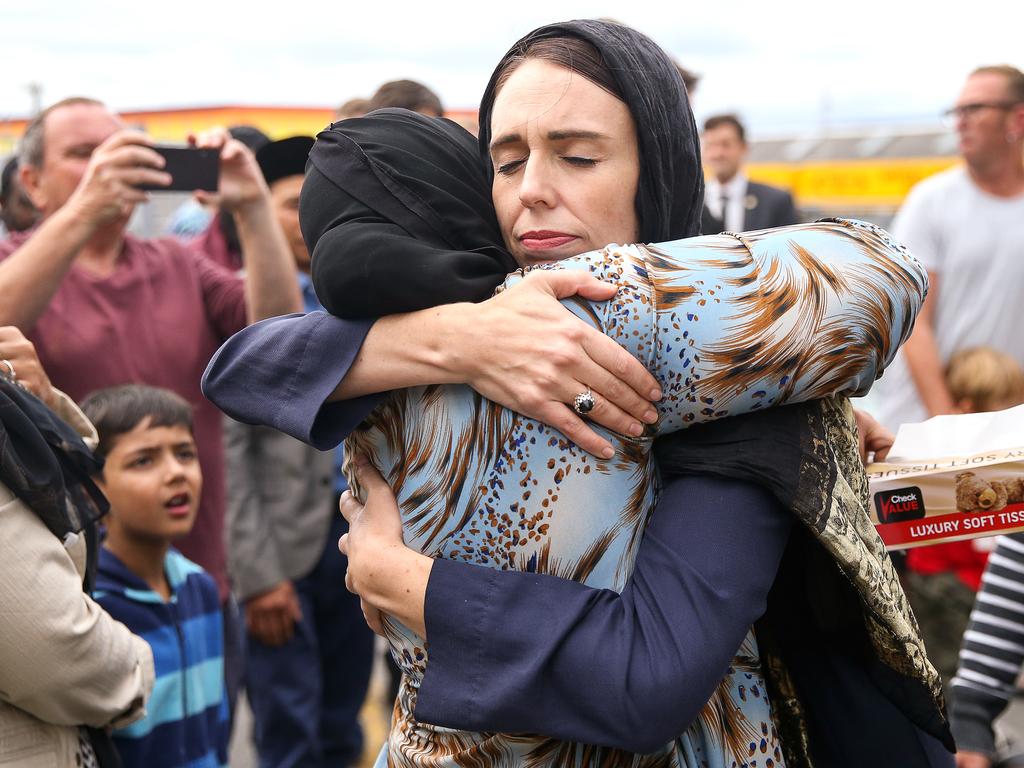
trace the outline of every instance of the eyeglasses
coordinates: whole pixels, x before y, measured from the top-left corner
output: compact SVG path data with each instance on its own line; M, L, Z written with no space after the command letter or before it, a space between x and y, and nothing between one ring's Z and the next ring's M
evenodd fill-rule
M1001 101L999 102L978 102L959 105L946 110L942 114L944 118L954 122L962 118L965 119L971 118L984 109L992 109L1009 110L1022 103L1018 101L1012 102Z

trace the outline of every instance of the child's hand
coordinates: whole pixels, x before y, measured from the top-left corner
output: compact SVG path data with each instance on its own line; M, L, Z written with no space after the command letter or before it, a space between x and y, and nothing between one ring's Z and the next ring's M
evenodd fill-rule
M292 639L296 622L302 621L302 610L291 581L284 581L267 591L249 599L244 606L246 625L249 633L263 644L274 647L284 645Z
M884 461L895 440L894 434L878 422L871 414L858 409L854 409L859 438L859 445L862 462L867 463L869 453L873 453L873 460L877 462Z

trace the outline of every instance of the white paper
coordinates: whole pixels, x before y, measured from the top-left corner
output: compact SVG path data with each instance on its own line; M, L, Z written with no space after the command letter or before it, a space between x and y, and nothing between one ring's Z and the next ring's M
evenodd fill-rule
M919 461L948 456L971 454L1024 447L1024 404L1003 411L979 413L936 416L924 422L905 424L899 427L895 442L886 459L886 463Z

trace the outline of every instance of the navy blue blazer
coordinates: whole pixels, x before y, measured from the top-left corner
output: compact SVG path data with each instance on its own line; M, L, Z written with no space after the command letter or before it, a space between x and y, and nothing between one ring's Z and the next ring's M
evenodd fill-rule
M791 194L786 190L757 182L749 181L745 197L744 220L740 231L750 231L791 225L801 222ZM704 205L701 218L701 233L706 234L717 234L725 229L722 220L716 217Z

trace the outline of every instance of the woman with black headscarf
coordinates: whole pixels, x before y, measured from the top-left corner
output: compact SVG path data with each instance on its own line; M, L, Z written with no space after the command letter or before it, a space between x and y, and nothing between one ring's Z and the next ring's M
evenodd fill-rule
M408 312L458 301L482 301L517 265L504 248L473 140L456 124L397 109L376 110L371 117L346 120L341 128L321 132L312 151L302 196L301 221L304 239L313 246L313 277L319 300L330 313L345 318L377 317L384 306L389 313Z
M645 190L655 190L652 194L657 195L657 189L665 190L666 184L665 179L658 179L656 174L649 174L645 176L642 172L637 184L636 197L638 201L638 208L637 212L638 226L637 232L654 231L647 228L652 225L650 223L659 221L659 216L650 213L645 219L642 211L639 202L643 195ZM652 155L657 156L657 149L659 142L666 141L670 144L669 138L671 134L667 131L660 131L654 130L649 134L643 130L640 130L638 144L641 157L645 162L649 162ZM690 764L692 760L701 760L705 758L698 756L702 751L709 748L708 743L701 742L700 739L687 738L685 742L681 741L680 744L685 743L686 747L682 747L683 753L676 751L673 754L673 758L683 764ZM550 34L549 37L558 37L560 34L573 33L569 36L581 37L588 40L586 33L592 33L595 29L599 31L605 31L604 26L599 23L595 25L585 23L581 25L563 25L559 27L550 29L554 30L559 34ZM714 712L708 713L711 720L718 716L720 723L722 718L735 722L729 718L728 707L733 706L742 709L742 705L739 702L741 698L744 701L742 692L746 689L742 684L738 688L734 686L734 690L739 691L740 699L731 698L727 696L719 700L720 704L725 709L718 709L717 714ZM532 700L531 691L527 689L520 691L520 697L513 695L506 698L506 702L510 700L514 701L518 700L520 712L524 711L531 706L535 710L547 712L547 707L538 706L539 702ZM472 751L473 748L481 749L485 751L489 748L496 748L497 741L487 740L481 743L474 743L472 744L464 743L459 739L466 738L472 740L467 734L463 737L452 737L452 739L440 739L450 746L453 743L457 743ZM740 759L740 753L747 748L746 744L741 745L735 744L724 744L725 739L721 738L714 740L717 744L715 750L719 757L724 757L723 752L732 752L736 759ZM631 688L628 684L620 687L616 690L615 681L612 679L609 691L612 700L604 702L608 708L613 708L617 705L614 700L616 697L620 699L619 704L624 696L631 692ZM532 722L541 730L545 732L558 734L561 726L557 720L548 720L545 722L543 718L540 721L536 720L530 721L528 717L527 720L521 720L518 722ZM799 428L795 432L791 430L787 435L787 439L778 439L777 444L788 451L791 456L794 449L799 453L800 447L799 439L788 442L789 435L799 438L800 434ZM623 41L635 44L638 42L636 33L628 32L623 32L617 27L610 30L611 36L617 40L617 44L622 44ZM750 461L751 457L749 449L745 451L737 451L734 446L733 453L740 453L743 460L735 462L739 468L740 474L744 472L749 476L751 472L750 465ZM825 469L831 472L833 485L835 483L836 478L842 476L844 471L849 468L841 465L834 466L835 462L826 462L824 467L819 466L815 466L815 469ZM398 413L393 411L390 418L384 421L395 434L402 434L401 425L401 407ZM766 730L764 734L765 741L763 745L767 751L768 758L772 757L773 750L769 746L774 743L775 736L773 732L771 733L770 723L766 721L762 721ZM559 755L554 753L562 750L568 749L572 751L578 748L567 745L553 745L549 743L545 745L548 757L556 761L560 759ZM740 674L747 675L748 685L751 685L749 681L754 679L757 673L756 666L750 668L749 663L740 665L740 664L735 665L739 670ZM622 64L624 66L631 66L635 69L628 71L635 71L637 62L643 63L644 55L651 56L650 51L643 51L642 44L640 48L641 53L634 56ZM589 759L616 761L623 758L615 756L611 753L607 752L602 753L592 752L588 758ZM668 665L667 669L679 671L676 666L677 662L672 653L658 659L659 663ZM780 484L779 492L788 494L787 501L792 496L793 488L789 485L791 478L786 477L784 482ZM462 694L471 696L475 693L479 693L479 689L468 683L468 681L464 681L460 687L463 689ZM417 649L414 642L411 647L407 649L410 662L415 666L417 654ZM403 727L412 728L412 721L407 716L409 709L409 702L407 699L405 708L406 716L402 721ZM752 685L751 689L753 698L759 698L764 695L762 687L757 685ZM711 453L716 446L713 440L706 440L703 453ZM634 107L635 110L642 110L644 103L643 99L645 88L638 88L632 93L639 93L641 107ZM601 743L609 743L608 735L599 733L594 741ZM424 735L418 731L415 733L404 734L416 741ZM650 113L639 111L639 114L644 115L644 119L656 123L655 118L650 117ZM713 668L710 672L712 678L721 676L720 671ZM833 428L838 424L838 420L835 414L830 414L834 422L828 425ZM846 559L842 564L849 565L851 561L849 552L845 552ZM752 558L756 559L756 553L743 553L748 560ZM774 571L774 568L765 565L765 569L768 573L769 578ZM694 184L699 184L699 177L695 174L691 174ZM637 117L638 128L644 129L650 126L642 124ZM565 508L568 504L567 500L563 497L561 501L561 508ZM431 661L433 665L435 658L434 653L436 650L436 646L432 648L432 656ZM542 631L542 628L535 625L530 628L538 632ZM460 465L455 469L461 473L465 467ZM691 167L691 171L698 166L695 161ZM672 206L661 206L666 210L671 210ZM738 548L734 547L734 551L742 551L742 547ZM645 142L643 138L648 136L652 138ZM434 584L434 578L432 574L430 583ZM600 661L595 663L595 667L599 668ZM646 164L643 167L644 171L649 170ZM905 636L906 634L905 628L900 628ZM643 515L638 515L634 517L642 519ZM684 754L687 750L691 750L691 754ZM761 427L768 426L773 426L770 424L766 425L762 423ZM665 218L660 218L661 223L665 222ZM733 730L733 737L737 736L735 730ZM637 735L636 738L641 739L643 735ZM562 759L569 754L561 754ZM453 572L447 569L438 569L441 570L448 570L448 574ZM730 475L728 467L725 474ZM422 706L417 708L418 715ZM824 423L824 419L819 419L820 423ZM727 544L736 544L736 542L727 542ZM680 654L680 659L684 658L684 654ZM685 716L685 713L679 713L679 716ZM656 149L649 149L652 144ZM365 444L372 445L372 440ZM499 679L498 686L503 685ZM566 730L567 734L572 735L570 731ZM644 37L639 43L646 41ZM407 757L409 757L408 753L402 753ZM683 720L682 725L689 721ZM681 89L678 89L681 99ZM321 252L321 257L327 252ZM859 542L862 548L863 548L863 542ZM468 712L466 716L473 717ZM607 39L600 42L607 43ZM314 157L314 165L316 165L316 160ZM650 742L637 742L647 744ZM620 74L618 79L623 79ZM489 89L492 94L494 89ZM753 499L755 504L758 499ZM670 679L675 679L669 674ZM688 116L688 110L684 113ZM799 426L795 422L793 426ZM379 454L376 458L382 458ZM801 473L804 467L800 467ZM794 750L798 745L794 744ZM634 112L635 117L638 112ZM508 690L506 687L501 689ZM483 715L486 719L487 714ZM863 533L862 530L857 533ZM549 30L541 30L544 32ZM689 206L693 208L697 206ZM420 218L424 218L421 214ZM319 250L319 242L317 247ZM750 499L746 500L750 503ZM706 720L704 725L707 725ZM309 234L307 231L307 238ZM828 525L825 526L827 530ZM423 692L421 689L421 696ZM664 58L662 53L661 57ZM685 107L685 101L683 103Z
M0 688L0 766L113 767L122 765L109 734L110 727L124 727L143 716L155 676L150 645L111 617L88 595L95 583L99 521L108 505L91 478L103 465L92 453L97 432L67 395L52 388L31 344L17 328L0 326Z

